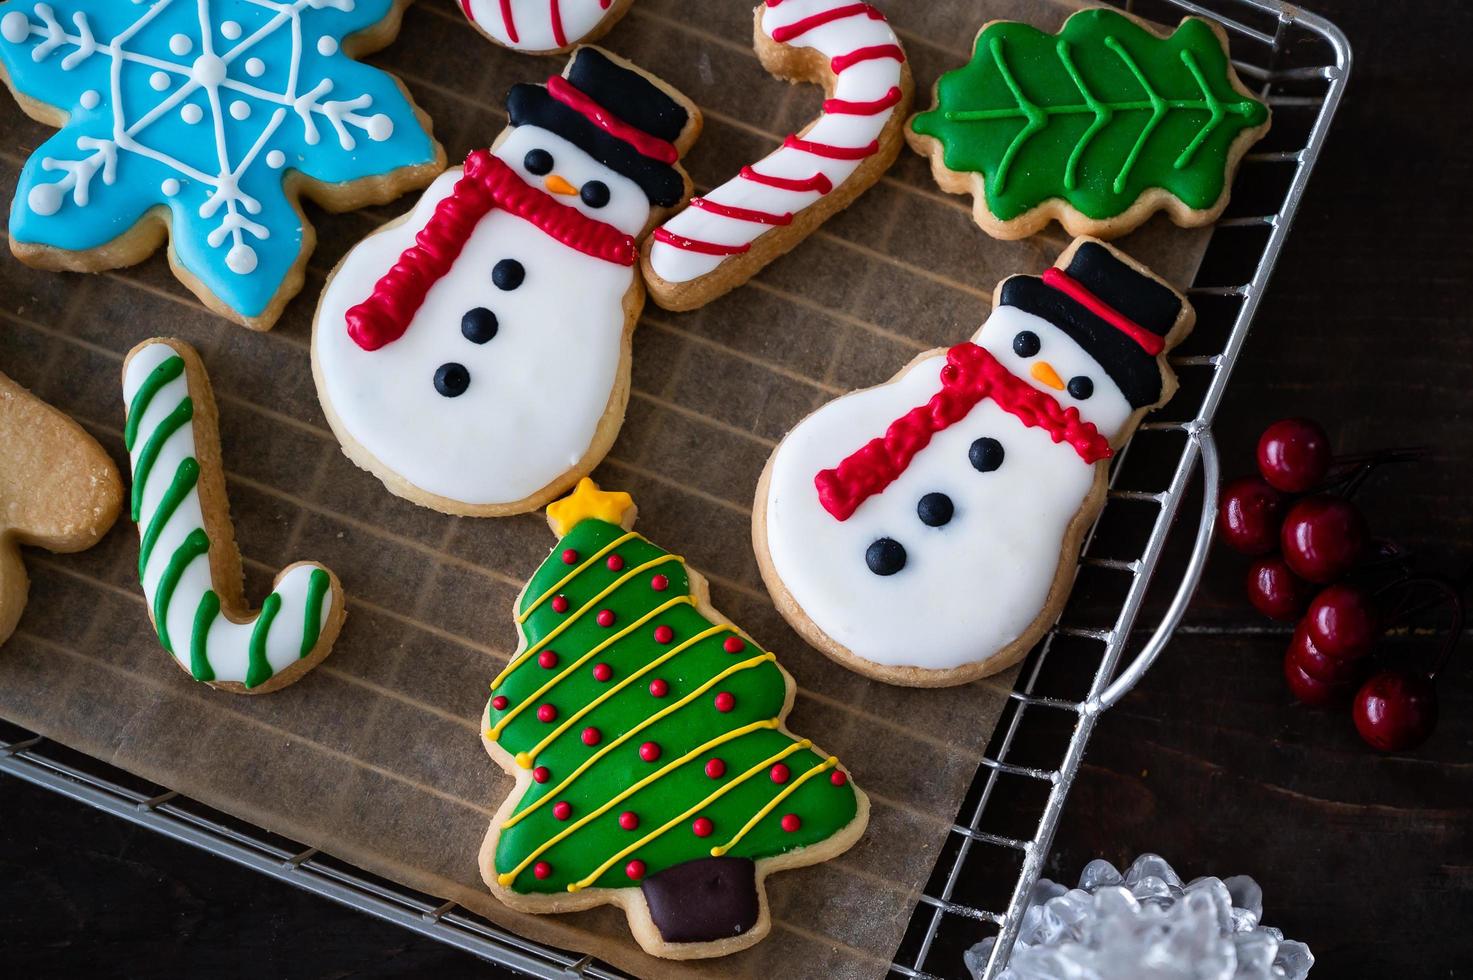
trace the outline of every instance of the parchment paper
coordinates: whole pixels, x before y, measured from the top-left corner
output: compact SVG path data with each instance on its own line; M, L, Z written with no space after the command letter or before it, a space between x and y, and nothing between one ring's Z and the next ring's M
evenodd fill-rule
M175 334L200 349L218 394L230 499L253 602L267 595L273 573L291 560L314 558L334 568L348 589L350 616L332 657L295 686L263 698L229 696L190 682L157 645L136 579L137 531L125 518L93 552L63 558L28 551L32 598L18 632L0 653L0 715L182 793L386 877L466 906L530 938L592 954L640 976L878 976L885 971L977 765L1014 674L948 690L903 690L864 680L807 648L773 610L756 570L748 535L753 486L775 442L807 412L846 390L883 381L921 350L964 340L986 316L994 283L1009 273L1042 270L1066 243L1061 233L1009 244L988 239L969 220L969 200L940 194L921 159L905 149L891 175L755 281L702 310L678 316L649 307L635 335L634 390L623 432L597 479L635 494L642 532L710 577L715 605L778 653L802 688L789 724L843 758L875 805L866 838L839 860L768 879L776 927L755 949L720 961L672 965L641 954L615 909L537 918L507 911L480 886L475 855L492 813L511 783L481 750L476 731L488 684L515 645L511 600L554 542L540 515L497 521L449 518L402 502L345 459L324 423L311 380L307 344L322 277L357 239L413 202L333 217L308 207L320 237L305 290L270 334L254 334L213 316L174 281L161 254L131 270L95 276L46 274L0 257L0 367L97 434L126 473L119 374L122 355L144 337ZM706 130L687 162L700 191L765 153L816 113L821 93L769 79L750 50L752 0L641 0L603 44L676 84L706 111ZM428 0L410 9L399 40L373 60L399 74L432 118L453 162L504 127L502 100L508 85L559 71L563 59L533 59L493 47L474 34L448 0ZM1071 6L1056 0L968 0L904 3L881 0L906 44L922 107L938 74L967 60L973 34L985 20L1009 16L1055 30ZM1190 279L1207 235L1180 231L1158 218L1122 245L1178 283ZM27 120L9 98L0 98L0 183L7 207L24 157L53 131Z

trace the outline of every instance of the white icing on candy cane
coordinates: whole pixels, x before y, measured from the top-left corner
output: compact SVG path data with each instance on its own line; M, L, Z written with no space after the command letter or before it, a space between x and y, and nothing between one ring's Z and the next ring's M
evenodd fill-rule
M782 147L703 197L693 199L689 207L656 230L648 258L653 272L669 283L685 283L713 273L734 256L747 252L755 240L772 229L789 225L799 213L842 188L866 160L881 150L879 137L896 112L903 112L904 53L883 14L869 4L848 0L766 0L761 15L761 31L774 42L796 48L812 48L826 58L836 79L832 96L825 101L822 114L802 136L787 136Z
M498 43L515 50L542 53L564 50L588 38L609 19L621 16L630 0L460 0L463 12L477 27Z
M209 549L225 547L228 561L236 561L233 541L210 539L199 494L200 483L218 483L218 475L201 471L212 455L202 462L196 454L195 411L208 397L192 389L184 360L173 345L149 341L131 353L124 371L123 395L128 417L125 438L134 477L131 512L140 530L140 578L161 643L196 680L256 687L334 640L336 629L327 631L328 623L341 620L340 596L327 569L307 562L290 567L278 580L258 615L240 623L233 620L240 586L217 583L212 576Z

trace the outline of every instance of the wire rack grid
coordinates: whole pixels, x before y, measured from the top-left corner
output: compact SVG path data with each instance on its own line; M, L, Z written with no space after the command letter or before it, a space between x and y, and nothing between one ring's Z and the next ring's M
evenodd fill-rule
M1024 660L1006 709L890 967L890 976L926 979L964 976L962 952L984 938L995 938L981 976L992 980L1004 970L1032 892L1043 872L1065 804L1098 718L1136 684L1164 648L1187 606L1205 567L1216 509L1218 463L1211 425L1347 83L1351 58L1347 39L1332 23L1278 0L1123 0L1115 5L1164 24L1191 13L1211 18L1228 30L1238 72L1275 111L1274 129L1259 149L1245 157L1228 214L1218 223L1190 294L1200 317L1192 338L1172 361L1183 387L1159 419L1145 423L1112 466L1107 506L1086 540L1078 585L1057 625ZM592 959L532 943L448 902L396 885L9 724L0 724L0 770L518 972L544 977L617 978L620 973ZM1202 473L1201 510L1179 582L1151 635L1134 644L1138 620L1198 468Z

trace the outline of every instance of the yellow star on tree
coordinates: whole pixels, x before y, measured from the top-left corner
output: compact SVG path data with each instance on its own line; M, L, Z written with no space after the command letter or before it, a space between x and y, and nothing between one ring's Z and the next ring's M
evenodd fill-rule
M601 490L591 478L583 477L570 495L548 505L546 513L549 525L559 537L565 536L581 521L591 518L626 527L632 523L636 506L628 492L606 492Z

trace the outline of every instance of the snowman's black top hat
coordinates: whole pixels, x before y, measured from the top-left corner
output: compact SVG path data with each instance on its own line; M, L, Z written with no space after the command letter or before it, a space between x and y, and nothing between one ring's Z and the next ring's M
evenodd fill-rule
M668 207L679 203L685 192L685 177L674 165L680 155L674 143L689 121L689 113L683 104L646 76L591 47L578 48L565 76L554 76L547 85L515 84L508 94L507 106L512 126L530 125L546 129L569 140L606 166L636 181L654 205Z
M1116 250L1095 241L1085 241L1076 249L1066 269L1050 269L1041 277L1016 275L1004 281L1000 304L1015 307L1043 318L1063 330L1104 368L1134 408L1155 404L1162 394L1162 375L1157 357L1165 347L1165 337L1171 332L1184 308L1184 300L1172 289L1126 262Z

